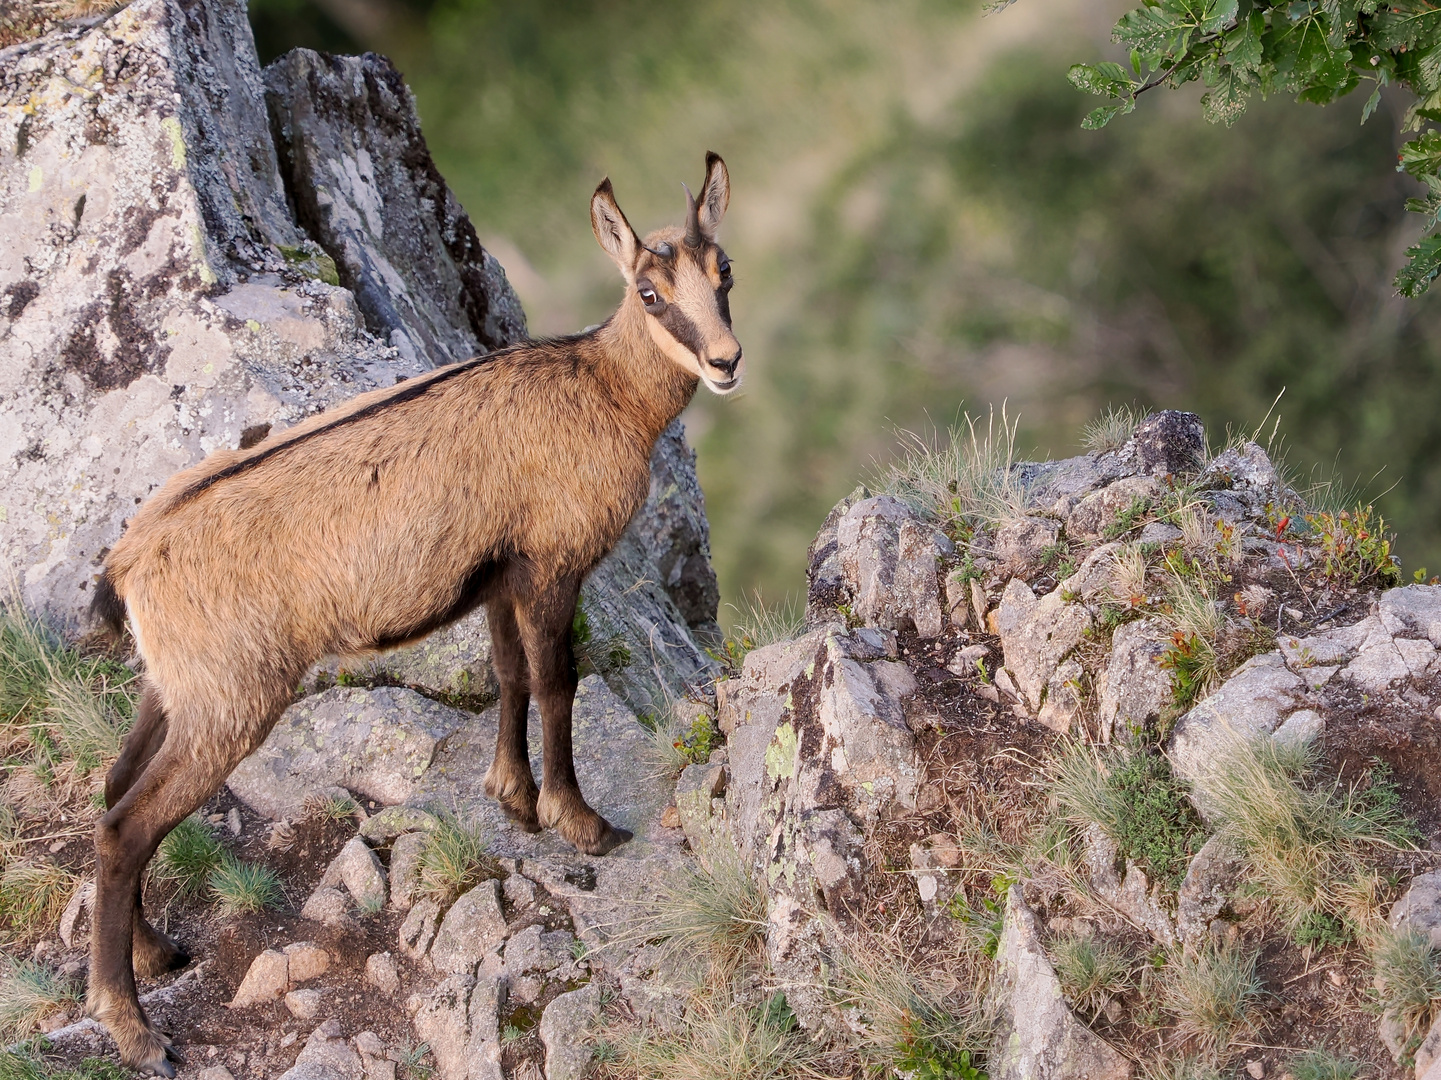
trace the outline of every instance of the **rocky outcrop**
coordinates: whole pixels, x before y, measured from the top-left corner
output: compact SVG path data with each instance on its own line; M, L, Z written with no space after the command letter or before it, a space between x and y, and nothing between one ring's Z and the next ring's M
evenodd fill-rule
M524 317L516 298L429 156L409 92L389 62L374 55L345 59L296 50L261 72L240 0L138 0L96 26L59 32L0 52L0 507L0 546L28 604L71 632L79 631L99 564L137 504L172 474L216 449L244 445L356 394L525 337ZM651 496L616 551L588 580L584 599L601 672L637 709L679 692L714 669L702 645L715 643L717 596L694 460L677 422L655 449ZM483 615L382 662L363 675L483 702L494 693Z

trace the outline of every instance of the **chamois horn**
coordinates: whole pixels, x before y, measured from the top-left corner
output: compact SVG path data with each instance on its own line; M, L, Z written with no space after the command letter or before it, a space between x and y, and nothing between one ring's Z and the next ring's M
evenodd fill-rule
M698 207L695 199L689 190L688 186L683 183L683 187L686 193L687 202L685 244L691 248L697 248L701 246L703 240L698 217Z

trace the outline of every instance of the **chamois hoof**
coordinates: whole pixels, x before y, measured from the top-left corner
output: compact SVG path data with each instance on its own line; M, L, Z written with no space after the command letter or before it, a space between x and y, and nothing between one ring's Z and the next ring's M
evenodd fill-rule
M192 960L185 948L169 936L158 931L147 924L143 930L139 930L134 934L132 950L133 969L137 977L154 977L185 966Z
M631 831L613 826L601 819L603 830L598 838L583 840L570 840L577 851L588 855L601 856L634 838Z
M121 1064L144 1076L159 1076L172 1080L176 1075L175 1063L179 1058L172 1046L170 1039L157 1029L147 1023L135 1025L135 1029L125 1035L112 1031L120 1050Z
M524 773L518 768L504 768L498 758L488 770L484 783L484 789L487 796L496 800L507 818L513 821L526 832L533 833L541 831L542 826L537 813L539 791L527 767Z

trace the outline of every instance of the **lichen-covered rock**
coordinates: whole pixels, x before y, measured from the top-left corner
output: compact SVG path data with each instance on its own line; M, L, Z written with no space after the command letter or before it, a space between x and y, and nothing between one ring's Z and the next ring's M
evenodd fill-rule
M996 614L996 627L1001 638L1006 664L1031 710L1039 710L1044 701L1048 683L1062 662L1081 640L1094 621L1091 612L1082 604L1069 602L1062 587L1038 599L1029 586L1018 578L1012 578L1002 595Z
M1118 844L1098 825L1092 822L1085 831L1085 860L1091 885L1100 896L1134 923L1149 932L1156 941L1166 946L1175 945L1177 938L1176 927L1162 899L1159 887L1153 888L1143 869L1133 860L1126 859L1124 877L1118 871L1120 856Z
M421 860L428 843L428 834L424 832L410 832L397 837L391 847L389 873L390 901L392 906L398 910L407 911L414 903L421 886L422 870Z
M472 972L485 953L503 940L506 932L506 923L502 912L500 881L489 879L460 896L447 912L430 948L430 958L437 970L450 973Z
M1067 1005L1055 973L1040 943L1035 917L1025 903L1019 883L1009 888L1004 926L997 952L993 1002L999 1022L987 1072L993 1080L1129 1080L1133 1065L1077 1019Z
M1393 930L1410 929L1427 936L1433 948L1441 949L1441 871L1431 871L1414 877L1404 894L1392 907L1388 915L1388 923Z
M1192 784L1190 795L1200 813L1209 820L1218 812L1208 793L1208 781L1220 763L1224 762L1236 742L1271 735L1291 713L1307 704L1305 682L1287 668L1280 653L1267 653L1250 659L1216 691L1181 717L1177 723L1167 748L1176 775Z
M1277 497L1280 493L1281 486L1277 470L1264 450L1254 442L1247 442L1241 446L1228 448L1207 463L1197 483L1204 489L1238 489L1264 496Z
M919 636L926 639L939 637L945 625L941 608L937 569L943 551L934 530L918 521L913 520L903 523L899 531L897 559L895 574L895 600L899 616L908 618Z
M332 1019L324 1022L312 1032L291 1068L282 1074L280 1080L362 1080L364 1072L360 1057L344 1038L342 1028L337 1020Z
M425 956L434 938L440 917L440 905L432 899L423 899L413 905L398 930L398 948L401 953L413 960L419 960Z
M1154 502L1162 493L1162 486L1153 476L1144 475L1123 478L1082 499L1066 518L1066 534L1073 539L1094 539L1100 537L1135 502Z
M1155 723L1171 696L1170 674L1159 665L1171 637L1164 623L1154 618L1144 618L1119 626L1113 634L1111 654L1099 681L1100 698L1099 723L1103 739L1107 741L1134 731L1143 731Z
M360 826L359 835L370 843L383 846L391 843L402 835L414 832L428 833L440 828L440 820L433 815L416 807L397 805L386 807L368 817Z
M264 743L238 766L227 781L232 792L258 812L277 819L301 815L308 797L343 788L387 805L407 800L433 760L438 742L467 724L469 716L404 688L384 687L368 690L338 687L300 701L287 709Z
M1176 930L1182 942L1190 948L1198 948L1207 938L1212 921L1225 909L1232 891L1240 880L1245 865L1223 836L1211 836L1191 859L1177 895Z
M807 554L807 588L806 621L808 626L814 627L837 618L836 609L851 602L852 596L848 585L839 542L839 524L855 504L869 497L869 492L863 487L859 487L833 507L809 546Z
M1003 523L996 531L994 543L995 557L1001 562L1001 572L1019 577L1029 577L1044 566L1048 552L1058 541L1062 523L1050 518L1027 516Z
M592 1040L587 1037L588 1025L599 1013L601 998L600 987L593 984L559 996L546 1007L540 1023L540 1037L546 1049L546 1080L580 1080L588 1074L593 1051Z
M431 161L408 87L389 60L370 52L358 57L326 56L296 48L265 68L266 98L282 174L294 199L297 217L316 241L334 258L341 283L353 292L371 333L428 367L442 366L515 341L525 336L525 319L496 260L482 248L471 222Z
M768 897L767 952L778 978L786 980L790 1005L807 1028L837 1031L843 1026L820 987L826 952L836 944L829 926L850 920L849 908L870 865L863 849L864 834L892 803L914 807L918 780L913 738L905 720L905 701L917 688L909 669L896 661L893 635L866 627L848 633L830 626L795 640L752 651L726 699L734 727L728 744L727 822L743 864L749 867ZM827 918L815 918L817 906Z

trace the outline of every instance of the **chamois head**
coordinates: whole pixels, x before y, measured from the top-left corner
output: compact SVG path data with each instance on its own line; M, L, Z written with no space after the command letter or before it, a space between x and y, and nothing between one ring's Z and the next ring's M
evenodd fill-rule
M636 304L644 309L649 334L662 351L682 369L702 380L714 392L725 395L740 386L742 350L731 329L728 293L733 284L729 259L716 243L716 233L729 201L729 181L726 166L717 154L707 153L707 176L698 200L688 192L685 228L672 227L651 233L642 244L618 206L608 177L597 188L591 203L592 226L598 241L623 273L627 283L626 304Z

